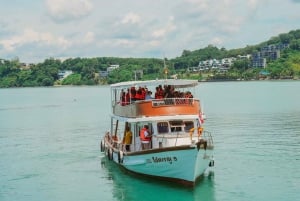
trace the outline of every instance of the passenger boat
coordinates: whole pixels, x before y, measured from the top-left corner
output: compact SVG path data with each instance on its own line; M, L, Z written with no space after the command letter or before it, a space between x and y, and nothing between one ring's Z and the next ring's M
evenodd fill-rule
M198 83L196 80L183 80L168 79L164 80L134 81L111 84L111 100L112 108L110 129L105 133L100 143L100 148L107 158L128 170L132 172L165 180L177 182L185 185L194 186L198 178L202 175L208 167L214 165L213 152L214 147L211 133L204 129L203 125L204 121L201 107L200 100L194 97L195 92L195 88ZM144 96L150 92L156 93L150 98ZM138 96L139 90L143 90L142 95ZM150 134L146 140L145 134Z

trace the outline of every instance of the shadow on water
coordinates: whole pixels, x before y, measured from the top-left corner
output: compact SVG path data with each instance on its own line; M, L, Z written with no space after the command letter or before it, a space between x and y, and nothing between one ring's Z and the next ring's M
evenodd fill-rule
M194 201L215 200L214 191L214 173L208 171L204 176L200 178L195 187L186 187L176 184L169 182L154 179L138 175L127 171L110 161L108 161L106 157L101 157L101 166L105 171L108 180L111 180L112 188L113 189L112 194L113 198L121 201L125 200L138 201L136 200L151 201L163 200L166 201Z

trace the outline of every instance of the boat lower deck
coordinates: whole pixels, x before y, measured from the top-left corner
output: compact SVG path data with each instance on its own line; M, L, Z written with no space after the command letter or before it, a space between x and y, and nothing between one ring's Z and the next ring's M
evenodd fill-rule
M191 145L183 145L174 147L160 148L139 151L133 152L124 152L113 147L113 145L106 141L104 146L102 146L106 148L104 150L108 159L113 161L128 170L135 173L141 174L146 176L155 177L166 180L171 181L175 181L187 185L194 185L198 177L202 175L213 159L212 152L214 147L205 147L203 141L200 141L195 144Z

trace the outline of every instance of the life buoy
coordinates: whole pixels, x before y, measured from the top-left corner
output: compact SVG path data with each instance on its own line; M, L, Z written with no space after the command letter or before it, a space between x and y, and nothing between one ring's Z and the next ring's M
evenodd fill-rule
M120 151L118 153L118 161L119 163L123 163L123 153L124 152Z

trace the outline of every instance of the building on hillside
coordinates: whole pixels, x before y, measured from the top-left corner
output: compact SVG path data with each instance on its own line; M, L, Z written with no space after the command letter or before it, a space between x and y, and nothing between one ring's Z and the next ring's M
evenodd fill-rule
M275 60L279 58L280 58L280 49L278 48L274 45L268 45L270 46L263 47L260 52L261 52L262 57L266 58L270 60Z
M263 57L261 53L262 52L256 52L258 53L254 53L252 56L252 67L259 68L265 68L266 66L266 58Z
M248 55L239 55L238 54L237 59L249 59L247 60L251 59L251 54L246 54Z
M143 70L135 70L133 71L134 75L134 79L135 81L138 80L142 79L143 75Z
M108 77L108 72L106 71L99 71L99 76L102 77Z
M20 69L23 70L31 70L29 69L33 66L31 64L21 63L20 64Z
M230 69L230 68L233 64L236 59L237 58L231 57L230 58L226 58L222 59L222 68L227 69L227 70Z
M228 70L232 65L236 59L237 58L231 57L229 58L224 58L219 60L217 59L212 59L201 61L200 60L198 66L192 67L190 67L189 66L188 71L197 72L212 70L216 70L221 71L223 72Z
M106 71L99 71L99 76L103 78L109 77L107 76L114 70L119 68L120 66L116 64L117 65L111 65L108 67L107 67Z
M108 74L114 70L119 68L119 65L110 65L107 69Z
M272 61L276 60L280 58L280 52L285 49L289 47L289 45L287 44L280 44L276 45L270 45L262 47L260 51L252 54L252 66L254 67L258 67L265 68L266 66L266 62L268 61Z
M59 79L62 79L60 80L64 79L70 75L74 73L70 70L62 70L58 72L58 75Z

